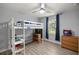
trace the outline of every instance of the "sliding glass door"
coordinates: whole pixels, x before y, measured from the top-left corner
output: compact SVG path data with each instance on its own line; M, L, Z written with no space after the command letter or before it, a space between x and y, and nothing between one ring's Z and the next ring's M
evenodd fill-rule
M55 41L56 29L56 19L50 18L49 17L48 24L48 28L49 40L54 41Z

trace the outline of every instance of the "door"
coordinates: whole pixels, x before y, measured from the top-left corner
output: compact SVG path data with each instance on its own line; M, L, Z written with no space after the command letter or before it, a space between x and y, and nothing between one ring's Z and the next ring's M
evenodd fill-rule
M48 28L49 40L54 41L55 41L56 28L56 19L50 18L48 21Z

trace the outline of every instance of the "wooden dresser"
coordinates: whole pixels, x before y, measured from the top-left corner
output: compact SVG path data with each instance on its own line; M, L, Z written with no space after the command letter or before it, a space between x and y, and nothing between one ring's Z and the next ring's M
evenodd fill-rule
M62 36L61 42L61 46L65 48L67 48L74 51L78 52L78 37L74 36Z

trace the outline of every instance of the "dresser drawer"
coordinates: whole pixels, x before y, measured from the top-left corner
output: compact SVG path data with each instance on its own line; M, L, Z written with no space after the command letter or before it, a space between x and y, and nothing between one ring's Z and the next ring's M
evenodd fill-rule
M64 38L63 36L61 41L67 41L73 43L78 44L78 38L74 37L69 37L65 36Z
M62 41L69 42L70 43L77 44L78 46L78 41L75 39L62 39Z
M74 51L78 51L78 47L74 47L66 44L63 44L62 47L67 48Z
M75 47L78 47L78 44L70 43L72 42L63 41L62 44L64 44Z

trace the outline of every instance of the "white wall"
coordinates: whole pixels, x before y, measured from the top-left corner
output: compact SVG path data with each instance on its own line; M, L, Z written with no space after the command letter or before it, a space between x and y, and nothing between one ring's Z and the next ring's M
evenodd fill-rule
M0 23L3 23L8 21L12 18L10 17L14 17L15 20L25 20L38 21L38 18L30 16L31 15L19 13L18 11L15 11L11 9L9 9L5 7L0 7ZM3 42L1 43L0 44L0 51L6 49L8 49L8 44L7 46L8 42L8 38L4 39L2 39L1 40L2 36L0 36L0 42ZM2 35L2 33L5 33L6 35L6 32L1 32L0 34ZM30 29L29 33L32 32ZM30 38L28 39L27 37L26 39L30 40ZM4 34L3 36L5 37ZM32 40L32 39L31 38L31 40ZM4 43L5 43L5 44L4 45Z
M0 50L2 50L8 48L8 28L7 23L2 24L4 23L1 24L0 22Z
M60 16L60 36L63 35L63 29L70 29L75 33L72 33L76 36L78 36L79 34L79 11L77 10L72 11L65 12L61 15Z
M44 17L40 18L38 18L39 20L39 22L43 23L44 28L43 29L43 39L46 39L46 18Z

